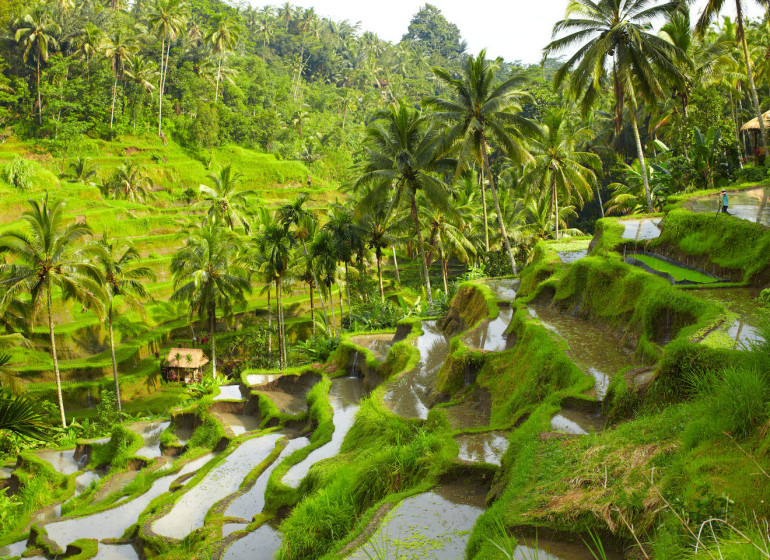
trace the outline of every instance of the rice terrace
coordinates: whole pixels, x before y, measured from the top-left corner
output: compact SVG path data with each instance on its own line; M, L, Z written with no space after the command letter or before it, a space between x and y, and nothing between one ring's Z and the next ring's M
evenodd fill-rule
M770 61L770 11L754 0L546 0L536 7L485 0L404 6L306 0L302 6L229 0L0 0L0 559L141 560L444 560L770 560Z

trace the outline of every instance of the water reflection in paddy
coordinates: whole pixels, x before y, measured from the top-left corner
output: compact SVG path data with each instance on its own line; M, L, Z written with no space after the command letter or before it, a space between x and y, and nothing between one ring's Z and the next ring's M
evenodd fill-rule
M449 343L445 336L436 326L436 321L422 321L423 334L417 338L416 344L420 354L420 360L413 370L406 373L389 387L384 399L386 405L395 413L407 418L417 418L426 419L429 411L427 403L431 388L435 387L437 374L449 354Z
M458 458L466 461L480 463L486 463L500 465L502 457L509 446L509 441L507 435L502 432L482 432L484 433L466 434L459 435L454 438L459 447L459 451Z
M254 560L272 560L275 553L281 545L282 539L282 535L279 531L268 524L265 524L254 531L242 537L229 546L222 557L223 560L241 560L245 559Z
M364 348L371 350L375 358L379 361L384 361L393 343L394 333L383 333L381 334L355 335L350 338L351 343Z
M585 435L592 432L601 432L604 426L604 419L599 412L592 414L580 411L567 409L563 409L551 419L551 425L553 430L578 435Z
M499 300L511 302L515 299L519 283L519 279L508 279L503 278L499 279L488 279L483 281L495 294Z
M465 344L474 349L498 352L505 350L507 341L506 331L510 323L513 313L512 307L501 307L497 318L487 323L486 327L482 326L465 335L464 340Z
M36 452L37 457L48 462L60 473L66 475L74 474L84 468L88 461L88 456L81 457L80 462L74 458L74 449L67 450L48 450Z
M242 394L240 385L224 385L219 387L220 393L214 397L214 400L243 400L243 396Z
M80 538L104 539L113 538L120 538L127 529L137 521L139 516L152 500L167 492L171 484L176 478L196 471L212 458L214 454L207 454L186 464L178 473L168 475L157 479L145 493L128 502L124 502L119 506L87 517L69 519L45 525L45 528L50 538L64 550L68 544Z
M595 389L597 398L602 400L611 379L617 372L633 364L633 356L621 348L619 342L608 336L606 332L592 322L583 320L561 313L557 310L542 306L530 306L529 313L534 317L539 318L545 327L557 334L565 340L576 363L595 378Z
M170 424L169 420L162 422L139 422L128 427L144 438L145 443L143 447L136 452L135 455L151 459L161 456L160 441L161 434Z
M233 414L229 413L217 412L216 416L229 426L233 433L237 436L247 432L258 430L260 427L260 423L259 418L253 416Z
M283 483L296 489L314 464L324 459L337 455L340 451L344 439L354 422L357 413L360 407L360 400L365 395L362 380L356 377L333 378L329 395L329 399L334 413L333 417L334 429L331 440L327 444L315 449L302 461L291 467L282 479Z
M765 225L770 225L770 208L768 204L768 189L759 187L738 192L728 192L729 204L728 213L737 218ZM696 213L715 213L721 205L721 195L714 194L708 197L698 197L688 202L685 207Z
M281 375L265 374L251 374L246 376L246 382L251 386L257 386L267 384L278 379Z
M20 556L26 550L27 546L27 540L22 540L24 541L19 541L0 548L0 557L11 557L11 558Z
M281 435L274 433L245 441L239 446L219 464L206 474L204 478L181 497L167 514L153 523L153 531L160 535L178 539L182 539L194 530L203 526L206 513L217 502L228 495L237 491L245 476L271 453Z
M556 252L562 263L570 264L575 262L587 256L587 250L577 250L575 251L562 251Z
M117 545L98 544L98 552L94 559L95 560L139 560L139 556L131 544Z
M626 220L618 222L625 227L624 231L621 236L624 239L647 240L658 238L662 232L659 226L662 218L653 218L655 219Z
M750 288L736 288L722 289L712 288L693 290L692 294L722 305L730 311L738 315L737 319L727 328L727 334L738 343L747 345L753 342L764 340L759 328L763 320L761 308L754 300L759 295L757 290Z

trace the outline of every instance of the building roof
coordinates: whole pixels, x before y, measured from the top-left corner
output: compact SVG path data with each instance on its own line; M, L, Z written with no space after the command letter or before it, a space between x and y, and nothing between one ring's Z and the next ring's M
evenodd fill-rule
M171 348L167 357L168 366L176 368L185 368L194 369L205 366L210 361L201 349L185 348ZM177 354L181 355L178 361L177 359ZM190 360L186 357L190 355Z
M760 128L758 118L755 117L744 124L741 128L741 130L759 130ZM763 113L763 119L766 129L770 128L770 111Z

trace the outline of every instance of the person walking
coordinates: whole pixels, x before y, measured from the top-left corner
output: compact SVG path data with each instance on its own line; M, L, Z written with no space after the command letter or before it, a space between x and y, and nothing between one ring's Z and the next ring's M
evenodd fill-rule
M728 210L729 204L729 199L725 189L723 188L721 191L721 212L727 214L729 214Z

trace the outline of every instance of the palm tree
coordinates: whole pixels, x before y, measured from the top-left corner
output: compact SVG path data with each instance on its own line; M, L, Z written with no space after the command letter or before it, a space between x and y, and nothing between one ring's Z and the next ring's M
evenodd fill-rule
M336 279L337 255L338 257L337 248L333 236L328 230L322 230L311 240L308 258L314 273L317 269L320 273L321 285L325 286L329 299L329 305L331 312L331 323L334 331L337 332L337 327L332 294L332 288ZM319 284L319 293L323 293Z
M737 26L736 32L737 38L740 42L743 55L746 72L746 76L749 86L752 104L759 123L762 141L765 152L767 152L767 133L760 106L750 60L744 25L743 6L743 0L735 0L737 15L735 22ZM725 0L708 0L708 1L696 24L696 30L701 37L708 29L712 21L722 10L725 4ZM767 3L763 0L756 3L766 7Z
M265 6L259 13L258 33L262 36L263 42L263 46L267 46L274 35L272 12L272 6Z
M449 100L432 97L426 102L437 110L431 117L449 124L451 128L448 134L450 141L459 142L461 148L458 169L463 169L471 162L480 160L492 192L504 247L510 259L512 273L516 275L516 264L502 217L496 186L490 167L488 153L490 141L517 163L522 163L531 158L525 148L525 135L537 133L534 123L520 114L520 103L528 96L519 89L525 81L524 73L517 73L498 85L496 78L502 64L502 58L491 62L486 59L486 51L482 50L477 57L469 57L464 64L462 76L455 79L446 69L434 69L435 76L454 92L455 99Z
M96 258L104 281L107 309L107 314L111 355L118 411L121 412L121 401L114 341L113 322L115 313L114 306L115 297L121 297L124 303L134 308L142 309L140 300L149 296L142 282L148 281L155 281L156 276L150 268L133 266L142 259L139 254L128 240L109 241L106 232L96 244L99 250Z
M222 73L221 70L225 55L228 50L234 50L238 42L240 35L240 27L237 22L223 14L219 14L214 17L212 29L206 40L212 47L213 53L218 56L218 67L216 79L215 105L218 99L219 85Z
M140 166L129 160L128 160L115 169L112 179L106 183L106 187L114 198L122 198L132 202L143 202L149 194L149 189L152 185L151 179L144 173L144 169Z
M70 164L70 173L62 173L60 177L75 182L86 182L90 179L95 176L99 166L91 162L91 158L85 157L78 157L75 161Z
M627 97L632 105L630 113L637 154L641 164L649 211L652 212L652 203L644 160L644 154L637 121L637 85L642 96L651 106L664 92L662 77L677 79L679 71L676 61L684 55L678 47L650 32L649 23L674 12L682 4L677 0L652 5L646 0L605 0L595 3L591 0L572 0L567 8L565 19L554 24L553 37L566 30L566 35L554 39L544 50L544 58L587 40L555 73L557 87L567 81L570 95L581 100L582 113L587 113L600 97L602 84L610 78L613 84L616 132L621 133L624 103Z
M111 110L110 129L113 127L115 105L118 79L123 76L126 65L131 65L131 58L136 50L136 43L132 36L125 38L122 28L116 28L112 33L104 38L101 45L105 57L109 62L114 75Z
M307 222L315 220L313 213L304 206L308 199L308 195L303 193L296 198L293 202L287 203L280 207L277 212L277 218L283 225L284 229L288 232L294 226L293 237L299 240L302 246L305 258L308 259L309 255L306 243L309 233L309 229ZM310 267L314 276L314 282L319 291L319 297L325 322L328 326L329 322L322 290L315 274L315 267Z
M137 90L134 96L132 112L133 112L133 128L136 129L136 118L138 99L140 93L150 94L155 87L153 80L157 78L159 73L153 61L142 55L136 55L133 60L132 68L124 71Z
M364 242L374 251L376 256L379 288L381 300L385 301L382 272L382 262L383 250L395 245L396 239L394 234L405 225L397 221L392 204L389 200L380 200L361 213L356 225Z
M444 294L448 294L448 263L453 253L462 262L467 262L476 251L472 243L463 233L463 219L457 212L446 213L439 208L433 207L427 200L420 200L422 206L430 234L429 241L433 252L433 247L437 248L442 271Z
M359 201L357 212L365 213L367 209L384 200L390 200L394 208L404 205L410 209L418 251L420 255L428 305L432 308L433 301L427 262L416 201L417 192L423 191L431 204L450 210L447 185L433 172L448 172L456 167L456 161L444 158L443 139L439 131L422 117L420 112L401 102L377 113L377 120L366 130L365 160L361 174L355 183L356 189L371 184L372 190Z
M207 224L190 227L185 235L185 245L174 254L171 265L173 277L174 292L171 297L171 301L186 301L190 303L189 317L198 314L202 321L208 320L212 349L212 374L216 377L216 317L217 309L222 309L226 315L231 312L233 303L245 302L244 294L251 289L246 270L237 261L239 246L238 237L232 232L215 224Z
M531 141L531 147L535 159L528 167L523 179L524 183L540 190L540 195L550 200L553 217L559 216L559 192L565 197L567 206L576 198L582 207L584 199L592 197L592 188L597 182L595 172L601 169L601 160L595 153L579 151L580 146L591 139L592 133L588 128L576 124L567 110L562 108L550 109L543 115L542 136ZM559 220L554 219L556 240L559 240Z
M275 284L278 310L279 362L281 370L287 366L286 353L285 328L283 314L283 307L282 282L289 268L294 239L287 229L277 224L268 224L261 232L257 241L259 250L269 265L270 269L274 275L273 280Z
M251 190L235 191L236 187L243 180L244 175L232 169L232 163L220 169L218 174L210 174L206 176L213 182L213 187L200 184L199 191L203 199L201 204L210 205L207 212L212 223L223 222L232 230L242 226L247 234L252 230L246 214L248 197L257 195L255 191Z
M54 35L61 32L60 27L53 21L43 6L38 5L20 19L15 22L16 31L14 37L16 42L21 44L24 50L22 59L26 62L30 53L34 51L36 62L36 86L38 113L39 122L42 123L42 106L40 86L40 63L47 61L51 48L58 48L58 43Z
M345 281L347 292L348 314L351 315L351 300L348 265L353 262L354 255L362 255L365 250L365 243L353 219L353 212L344 206L336 204L330 213L329 218L323 229L331 233L337 259L344 264L345 274ZM340 293L340 306L342 315L342 298Z
M163 96L165 88L165 81L168 69L171 43L182 33L186 24L188 13L188 7L185 0L156 0L148 16L148 22L151 28L161 40L162 44L161 49L159 83L158 135L162 137L162 114Z
M49 428L38 412L39 408L38 404L23 396L12 396L0 393L0 431L10 432L22 438L35 440L46 441L50 440Z
M99 283L99 271L87 261L93 251L93 247L76 245L91 234L91 228L84 224L64 224L64 203L60 201L49 204L47 193L40 203L30 200L31 209L21 216L30 229L28 233L13 232L4 234L0 239L0 253L5 253L12 257L12 264L0 264L0 285L6 289L0 304L0 311L4 310L16 296L22 293L29 293L32 299L33 319L39 310L43 297L47 305L49 334L62 426L66 427L60 375L54 332L52 290L57 287L65 299L74 298L86 307L94 309L98 313L103 311L103 291Z
M90 62L93 57L98 51L98 47L101 40L102 32L100 28L92 23L88 23L79 33L75 38L74 43L76 47L75 54L85 60L87 79L90 83Z

